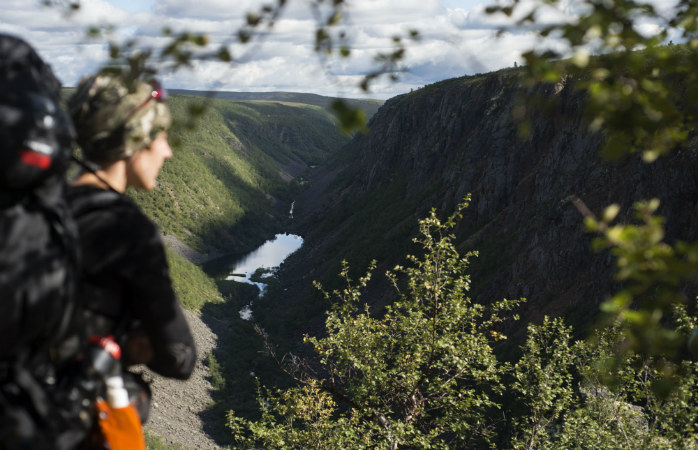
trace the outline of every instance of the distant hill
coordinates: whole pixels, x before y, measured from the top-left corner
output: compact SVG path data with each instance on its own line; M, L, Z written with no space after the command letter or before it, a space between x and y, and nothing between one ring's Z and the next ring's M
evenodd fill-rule
M205 96L221 99L226 99L244 101L260 101L277 102L306 104L328 108L336 98L309 93L283 92L244 92L222 91L187 90L181 89L168 89L169 92L182 95ZM362 108L366 113L368 118L372 117L385 101L379 100L361 99L341 98L349 105Z

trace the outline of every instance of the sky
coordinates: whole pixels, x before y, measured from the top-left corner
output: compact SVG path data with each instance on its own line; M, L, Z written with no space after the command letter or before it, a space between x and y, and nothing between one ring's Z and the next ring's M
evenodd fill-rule
M386 99L443 79L492 71L521 62L521 52L539 45L532 34L522 31L495 36L503 20L483 13L489 0L349 0L347 36L352 50L350 58L321 58L313 51L315 22L307 0L288 0L283 16L262 40L251 46L229 45L237 63L195 60L191 67L175 70L159 67L159 76L167 88L256 92L280 91L305 92L331 96ZM65 5L78 0L52 0L54 6L45 7L40 0L2 0L3 7L0 11L0 31L17 35L28 41L50 65L65 86L75 86L81 78L98 70L108 59L108 40L119 42L135 38L139 46L161 48L167 40L161 33L164 28L206 33L210 40L209 49L217 48L239 29L247 12L259 8L262 0L79 0L80 9L70 15ZM411 29L420 30L420 40L407 42L407 52L396 82L381 78L372 83L370 94L366 95L358 87L363 75L375 67L373 61L376 53L391 51L391 37ZM86 37L89 26L109 27L108 38L96 40ZM569 5L565 12L574 10L575 0L562 0ZM672 0L652 0L660 3Z

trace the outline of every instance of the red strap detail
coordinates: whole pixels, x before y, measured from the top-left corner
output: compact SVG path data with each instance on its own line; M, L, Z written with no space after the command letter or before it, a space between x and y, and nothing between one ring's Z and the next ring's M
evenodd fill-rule
M92 344L98 346L102 348L106 351L111 354L114 359L119 360L121 356L121 349L118 343L114 339L113 335L103 336L94 335L88 340Z
M50 156L27 149L22 149L20 152L20 158L23 163L27 165L39 168L43 170L48 169L51 165L51 160Z

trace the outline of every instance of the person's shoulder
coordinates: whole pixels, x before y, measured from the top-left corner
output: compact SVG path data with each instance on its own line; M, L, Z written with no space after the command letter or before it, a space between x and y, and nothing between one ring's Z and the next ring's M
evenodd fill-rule
M88 217L92 220L99 216L121 228L135 228L151 234L156 227L133 200L127 196L111 190L106 190L87 185L71 186L67 189L67 197L72 211L77 220Z
M74 212L80 212L84 210L93 210L97 209L119 207L129 200L124 196L114 191L103 189L89 185L68 185L66 192L67 198L70 205Z

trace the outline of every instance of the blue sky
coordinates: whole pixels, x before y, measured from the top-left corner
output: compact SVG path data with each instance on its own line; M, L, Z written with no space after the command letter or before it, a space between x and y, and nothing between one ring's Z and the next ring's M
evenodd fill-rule
M114 0L110 2L110 3L119 8L129 12L143 12L150 11L154 4L154 0Z
M397 83L381 78L373 84L369 97L384 99L443 79L495 70L520 62L521 52L540 45L532 34L523 32L494 37L503 20L484 15L484 8L495 0L352 0L347 31L353 50L350 59L330 58L321 61L313 50L313 42L315 23L306 0L289 0L284 15L261 45L250 48L232 44L228 48L241 62L237 64L197 61L190 68L174 71L161 69L160 77L168 88L243 91L281 91L309 92L332 96L364 97L358 86L363 74L375 67L373 61L375 54L391 50L391 37L413 27L421 31L421 40L409 44L404 64L406 70L400 74ZM4 0L0 13L0 31L18 35L29 41L50 64L64 85L73 86L84 76L92 73L107 61L108 41L122 42L129 38L136 38L140 46L160 48L167 42L162 36L163 27L206 33L210 38L212 50L228 40L244 19L246 12L260 8L262 0L91 0L81 0L79 13L66 16L66 7L41 7L41 0ZM106 39L91 40L86 37L86 29L92 25L109 26L113 30ZM70 0L52 0L54 4L67 4ZM562 0L563 4L573 5L579 0ZM651 0L657 2L671 2L677 0Z

